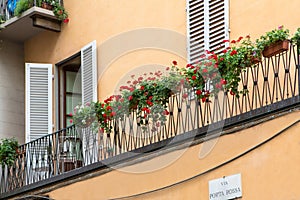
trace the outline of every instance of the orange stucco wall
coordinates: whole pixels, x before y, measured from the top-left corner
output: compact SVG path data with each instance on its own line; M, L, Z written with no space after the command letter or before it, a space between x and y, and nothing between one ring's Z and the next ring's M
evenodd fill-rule
M249 34L254 38L258 38L258 37L266 32L276 28L281 25L283 25L290 30L290 33L293 34L298 27L300 27L299 19L298 14L298 9L300 5L300 2L296 0L291 0L285 3L279 0L245 0L241 1L237 0L229 0L230 4L230 35L232 39L236 39L240 36L245 36Z
M74 2L70 0L65 0L64 4L69 13L70 23L62 25L62 32L56 33L46 31L32 38L25 42L25 62L33 62L50 63L55 64L75 54L84 46L94 40L97 40L98 54L98 93L99 99L103 99L112 94L120 79L127 73L135 68L151 64L169 66L172 60L178 60L181 66L185 66L186 60L186 42L185 38L186 34L186 22L185 1L161 0L149 0L145 1L135 0L126 1L122 0L107 1L103 0L96 1L90 0ZM299 25L297 15L300 4L298 0L292 0L285 4L280 1L260 0L247 0L243 1L229 0L230 32L230 38L233 39L250 34L254 39L262 34L283 24L293 33ZM161 31L154 37L152 32L146 30L150 28ZM148 42L147 38L155 38ZM165 41L170 44L164 45ZM148 43L153 45L149 47Z
M100 99L112 94L112 87L117 83L119 78L133 68L147 64L161 64L167 66L174 60L182 60L184 65L186 56L185 49L186 17L184 9L185 5L185 1L159 0L144 1L136 0L125 1L121 0L110 1L102 0L96 1L92 0L82 1L77 1L75 5L72 0L65 0L64 4L69 13L70 22L63 25L61 33L57 33L45 32L25 42L25 62L57 63L69 57L79 51L84 46L94 40L97 40L98 54L98 65L99 77L98 82ZM131 49L121 53L116 52L116 56L109 62L106 61L109 53L117 51L123 47L136 43L153 36L151 32L143 31L148 28L153 28L163 31L170 31L177 35L182 35L181 40L166 50L156 45L157 48L142 44L133 45ZM118 39L123 36L130 35L129 31L133 31L137 29L140 34L138 39L132 36L130 41L124 40L118 43ZM158 34L153 43L164 43L164 40L160 39ZM176 55L176 51L172 53L172 48L180 48L180 55ZM132 51L138 52L135 56L125 56ZM117 41L115 44L104 46L111 41ZM103 79L101 78L107 76L114 79ZM148 48L153 51L147 51Z
M300 199L299 182L300 175L298 172L300 168L299 164L300 160L300 141L298 135L300 123L294 123L299 120L299 110L295 112L285 115L244 130L228 135L221 136L214 147L207 155L200 158L199 154L205 143L200 144L186 149L174 151L128 167L123 167L100 176L59 188L49 193L50 197L56 199L110 199L138 194L162 188L187 179L205 172L208 172L195 178L172 187L135 197L131 199L208 199L208 181L230 175L241 173L242 179L242 199ZM280 135L240 157L237 157L252 148L264 142L281 131L283 131ZM210 171L208 171L234 158L238 158L221 167ZM150 170L147 172L139 173L146 169ZM178 158L170 162L170 158ZM293 124L292 128L284 129Z
M184 55L185 44L181 40L166 48L139 48L135 46L129 51L121 53L115 52L117 56L109 62L105 61L107 52L118 50L123 45L130 45L139 41L143 41L140 35L134 40L130 40L125 43L112 43L112 46L105 48L108 41L127 35L128 31L143 30L147 28L154 28L161 29L163 34L171 30L170 37L174 38L186 35L186 24L185 1L175 0L88 0L82 1L64 0L65 5L70 17L70 22L63 25L61 33L45 32L25 42L25 62L57 63L78 52L84 46L93 40L97 40L98 54L98 84L99 100L111 94L123 79L125 75L137 67L140 72L153 69L147 66L169 66L172 60L178 60L180 65L185 65L186 59ZM107 199L142 193L164 187L206 171L223 163L228 160L237 156L267 139L299 119L299 111L290 114L239 132L235 134L222 136L213 150L204 159L199 159L199 152L203 144L196 145L188 149L173 163L153 172L143 173L129 173L119 170L115 170L106 174L57 189L49 193L53 199ZM222 167L179 185L145 195L139 196L134 199L208 199L208 181L217 178L234 174L241 173L242 177L243 199L300 199L299 184L300 142L297 136L300 125L298 124L282 135L240 158ZM279 0L230 0L230 35L232 39L249 34L254 38L282 24L293 33L300 24L298 20L298 11L300 4L299 0L289 0L287 4ZM131 166L131 170L150 168L159 164L177 155L178 150L141 163ZM160 40L154 40L154 44L161 44ZM129 170L129 168L122 168L122 170Z

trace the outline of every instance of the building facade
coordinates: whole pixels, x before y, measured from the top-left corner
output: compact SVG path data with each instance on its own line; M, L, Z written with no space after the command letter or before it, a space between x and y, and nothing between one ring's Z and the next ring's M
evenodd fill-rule
M254 40L264 33L281 25L289 29L291 34L300 26L296 16L300 2L293 0L286 4L281 1L259 0L189 0L185 1L155 0L76 1L64 0L63 4L69 15L70 22L60 24L59 31L48 30L57 28L53 13L35 7L25 12L20 17L7 20L0 31L0 138L15 136L21 144L32 142L30 147L37 146L50 145L49 141L39 143L34 140L57 131L51 138L51 144L71 123L73 109L77 104L104 99L118 92L120 86L129 80L132 74L138 75L164 69L176 60L179 66L185 67L186 63L196 63L205 50L216 51L228 47L221 41L237 39L249 35ZM291 54L284 54L264 59L252 73L253 82L260 82L262 101L267 78L272 79L268 86L275 89L279 73L281 88L270 90L270 101L254 108L247 115L247 108L241 108L241 113L236 112L224 127L223 132L205 140L192 131L198 128L191 128L187 131L193 139L185 141L184 137L178 139L178 143L169 145L159 141L158 147L151 143L144 146L149 153L141 153L126 155L119 152L114 161L114 156L105 157L97 164L93 156L83 164L72 164L83 171L56 174L57 178L41 174L33 175L28 171L22 177L31 176L24 185L35 185L27 190L19 189L1 193L3 198L21 197L27 195L46 195L55 199L227 199L226 195L209 185L209 181L237 174L241 174L241 183L227 193L242 193L241 199L300 199L300 193L297 189L299 144L296 133L299 127L299 71L297 54L290 48ZM46 29L31 25L31 20L41 19L35 16L42 16L54 23ZM38 163L37 159L49 158L49 154L36 156L32 161ZM282 90L283 95L276 101L273 93ZM101 146L96 138L91 142L85 145ZM284 87L292 87L292 94L286 94ZM62 166L57 161L53 166L53 171ZM46 178L51 180L39 186L39 181ZM251 83L250 91L254 92L257 84ZM253 72L259 74L260 78L254 80ZM28 153L22 158L26 165ZM64 143L62 149L71 147ZM29 31L22 24L34 29ZM256 95L252 94L249 98L254 99ZM201 130L206 134L210 129ZM86 149L89 155L95 155ZM111 168L104 169L105 164ZM287 80L284 76L292 77Z

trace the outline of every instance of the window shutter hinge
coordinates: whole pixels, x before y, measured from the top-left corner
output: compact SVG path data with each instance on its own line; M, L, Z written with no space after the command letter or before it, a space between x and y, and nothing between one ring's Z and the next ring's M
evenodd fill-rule
M55 76L53 74L52 76L52 80L54 80Z

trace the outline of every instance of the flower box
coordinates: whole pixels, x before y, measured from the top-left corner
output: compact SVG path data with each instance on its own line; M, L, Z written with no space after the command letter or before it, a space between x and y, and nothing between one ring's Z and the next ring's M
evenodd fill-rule
M51 5L46 2L42 2L41 7L48 10L53 10L53 6Z
M288 50L289 48L289 40L285 40L283 41L279 41L266 47L265 48L262 53L263 53L263 56L268 58L272 56Z

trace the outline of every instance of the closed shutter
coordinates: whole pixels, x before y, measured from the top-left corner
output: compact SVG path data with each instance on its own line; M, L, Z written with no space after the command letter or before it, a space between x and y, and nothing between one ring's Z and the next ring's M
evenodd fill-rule
M85 104L92 101L97 101L97 58L96 45L96 41L93 41L93 42L87 45L81 49L81 60L82 80L82 103Z
M188 53L188 60L190 63L194 63L199 60L206 50L213 51L217 53L221 52L225 47L223 40L230 38L228 33L229 27L228 0L187 0L187 19Z
M52 132L52 64L40 64L26 63L26 110L26 118L25 122L26 126L26 143L44 136Z

